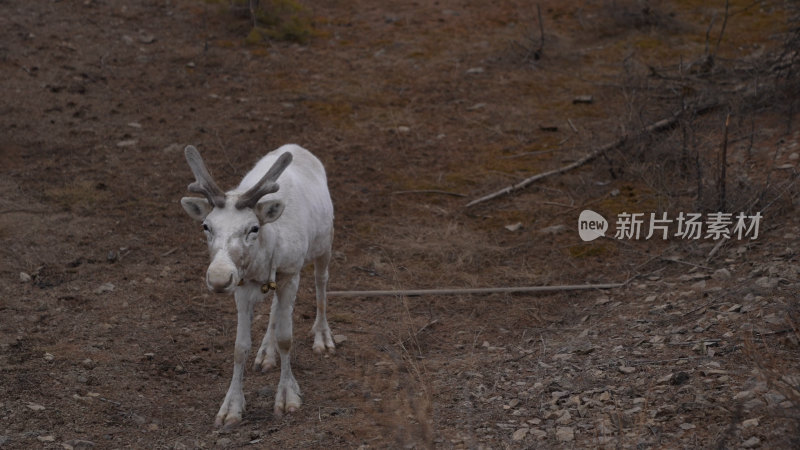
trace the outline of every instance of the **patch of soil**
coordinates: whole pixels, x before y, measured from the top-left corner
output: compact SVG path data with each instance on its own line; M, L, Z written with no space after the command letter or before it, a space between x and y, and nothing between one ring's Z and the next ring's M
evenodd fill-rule
M577 235L579 211L592 208L610 219L622 212L702 212L691 168L670 165L684 146L707 158L698 188L713 186L726 109L715 110L696 121L607 154L586 165L472 209L466 202L540 172L570 164L597 146L674 113L681 102L716 95L736 83L708 83L779 52L791 11L768 3L733 2L723 31L724 6L660 2L541 2L544 45L535 8L524 2L428 2L304 1L315 29L307 45L249 39L250 18L230 12L226 2L175 0L0 2L0 68L2 80L0 162L0 448L203 448L208 447L307 448L755 447L796 448L798 432L798 303L800 280L797 173L799 144L791 98L739 110L729 129L729 204L737 212L765 211L758 239L629 240L610 237L584 244ZM346 336L332 357L314 355L308 334L314 318L312 271L304 270L295 313L294 371L304 395L302 410L278 419L271 411L279 373L247 372L245 421L232 431L215 430L212 423L230 381L236 315L232 297L208 294L202 281L207 261L203 233L178 204L192 178L181 151L186 144L197 145L220 185L232 187L263 154L287 142L302 144L325 162L337 215L330 290L552 285L628 282L622 289L526 295L333 298L328 311L334 334ZM268 306L259 306L253 330L266 330Z

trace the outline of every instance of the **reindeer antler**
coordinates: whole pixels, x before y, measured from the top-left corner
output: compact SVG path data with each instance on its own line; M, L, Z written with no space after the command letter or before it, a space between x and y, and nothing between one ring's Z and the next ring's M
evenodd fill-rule
M260 181L240 196L235 205L237 209L254 208L256 204L264 195L278 191L280 186L275 182L292 161L292 154L288 152L284 152L261 179Z
M225 205L226 195L217 185L213 180L206 167L198 150L192 144L185 147L185 156L190 167L197 181L191 183L187 188L191 192L205 195L211 205L222 209Z

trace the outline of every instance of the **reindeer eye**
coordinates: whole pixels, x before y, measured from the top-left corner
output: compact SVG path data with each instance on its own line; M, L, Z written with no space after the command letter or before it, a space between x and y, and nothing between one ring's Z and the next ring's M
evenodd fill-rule
M259 231L259 226L252 226L249 231L249 233L258 233Z
M203 230L207 232L210 232L210 230L209 226L205 223L203 223Z

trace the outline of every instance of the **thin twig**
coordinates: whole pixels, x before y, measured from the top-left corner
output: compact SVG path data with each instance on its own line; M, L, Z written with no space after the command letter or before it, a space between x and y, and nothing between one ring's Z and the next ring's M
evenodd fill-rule
M725 238L721 238L709 253L706 259L706 262L710 262L711 260L716 254L722 246L728 240Z
M671 343L669 343L669 345L680 346L686 346L691 345L702 344L717 343L722 342L722 339L705 339L703 340L699 340L683 342Z
M437 295L458 295L481 294L504 293L519 293L552 292L575 290L602 289L611 289L625 286L627 283L609 283L605 284L568 285L554 286L503 287L481 288L428 289L406 290L383 290L361 291L330 291L326 294L330 297L366 297L389 296L414 296Z
M697 268L703 269L708 271L712 270L709 267L690 262L681 260L676 258L664 257L659 257L660 260L667 261L682 264L688 265Z
M569 117L568 119L567 117L567 121L570 127L573 131L573 132L578 133L578 130L574 124Z
M715 57L718 53L719 47L725 31L727 22L729 15L729 0L726 0L725 5L725 13L719 36L716 44L714 52Z
M724 211L726 208L726 172L727 158L728 134L730 119L730 114L728 114L725 121L724 128L724 134L722 148L720 153L719 164L718 193L718 211Z
M45 214L50 213L53 211L42 210L38 210L19 208L21 209L16 209L0 210L0 214L13 214L17 213L28 214Z
M100 400L114 405L120 407L121 405L121 403L117 401L111 400L103 397L99 397Z
M706 31L705 38L705 50L704 52L707 57L711 55L709 55L709 50L710 34L716 19L716 14L714 14L711 18L709 25Z
M524 353L522 355L506 359L502 362L506 363L519 361L525 358L534 354L534 353L535 352L532 351Z
M439 190L406 190L402 191L396 191L391 193L391 195L410 194L433 194L446 195L460 197L466 197L465 194L458 193Z
M543 22L541 12L540 4L537 3L537 13L539 26L540 36L540 43L538 48L535 53L536 59L538 59L542 56L544 43L544 33Z
M466 207L470 207L515 191L526 187L534 182L548 177L566 172L581 166L595 159L599 156L611 150L621 147L630 140L632 136L625 134L617 139L597 148L583 157L572 163L557 169L535 175L513 185L508 186L500 190L474 200L466 204ZM687 110L679 110L671 116L652 123L643 129L636 137L665 130L670 128L677 123L679 117ZM709 110L718 105L718 101L711 101L700 105L692 109L693 114L701 114Z
M634 366L646 365L659 364L679 361L686 360L707 359L711 357L707 356L688 356L686 357L681 357L672 359L658 360L629 361L628 360L627 365L631 367Z

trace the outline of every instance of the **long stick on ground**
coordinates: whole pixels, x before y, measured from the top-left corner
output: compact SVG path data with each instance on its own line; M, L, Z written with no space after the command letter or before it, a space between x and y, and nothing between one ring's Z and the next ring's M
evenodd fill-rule
M465 207L470 207L483 202L490 200L526 187L536 181L555 175L563 173L581 166L593 160L604 153L622 146L630 139L630 135L625 135L613 141L599 147L578 160L572 163L557 169L535 175L513 185L508 186L500 190L471 201ZM668 117L655 122L649 125L636 135L637 137L650 133L662 131L670 128L675 125L680 117L686 110L681 110ZM718 104L716 101L703 104L693 109L694 114L700 114L709 110Z
M610 283L606 284L567 285L555 286L500 287L488 288L470 288L436 289L398 290L347 291L330 291L326 294L330 297L366 297L389 296L414 296L437 295L458 295L481 294L504 293L530 293L553 292L576 290L605 289L610 289L625 286L626 283Z

